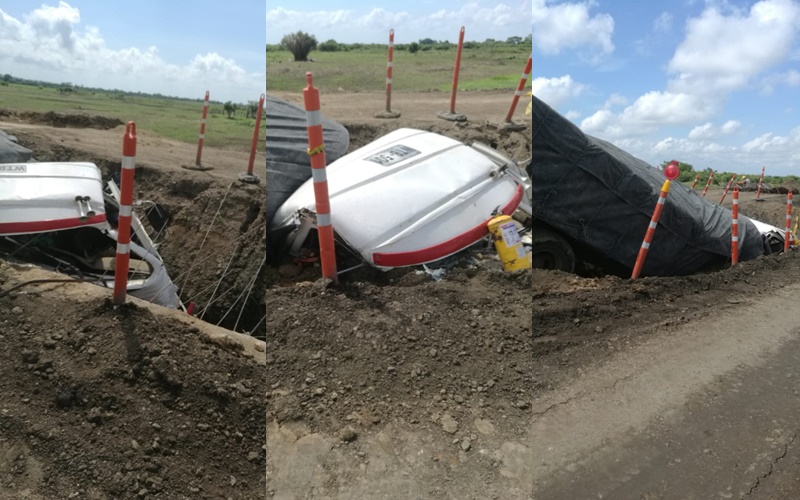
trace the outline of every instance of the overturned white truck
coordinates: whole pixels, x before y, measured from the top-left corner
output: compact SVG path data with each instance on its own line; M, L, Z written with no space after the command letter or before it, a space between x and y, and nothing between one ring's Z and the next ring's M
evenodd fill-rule
M574 124L533 95L532 110L533 122L532 167L533 263L535 267L573 272L578 264L620 275L630 275L665 179L661 171L605 141L586 135ZM685 275L724 267L731 258L731 210L710 202L682 184L673 182L643 268L643 275ZM783 230L739 215L739 260L743 261L780 250L783 245Z
M328 164L327 177L331 208L331 220L339 246L357 255L360 261L382 270L425 264L443 259L472 245L488 236L487 224L495 215L509 215L524 223L530 216L530 183L523 167L489 147L478 143L468 145L432 132L400 128ZM276 250L281 249L292 255L303 255L304 249L313 251L316 223L314 185L303 143L302 157L292 163L286 160L298 156L291 151L267 166L267 192L270 241ZM272 143L291 134L298 126L270 131L268 120L267 138L268 152ZM334 153L341 153L345 137L332 121L324 125L333 132ZM297 122L305 118L287 106L282 119L287 122L293 112ZM279 146L286 150L292 142L285 142Z
M13 262L30 263L112 289L114 285L114 264L116 244L116 217L119 207L119 189L112 179L104 185L100 170L95 164L83 162L32 162L0 164L0 257ZM131 253L127 290L130 295L171 308L182 308L177 292L153 241L134 212L130 249Z

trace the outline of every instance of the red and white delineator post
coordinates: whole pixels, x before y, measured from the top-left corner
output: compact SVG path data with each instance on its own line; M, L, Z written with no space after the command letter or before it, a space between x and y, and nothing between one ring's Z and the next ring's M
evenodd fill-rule
M305 108L307 116L307 128L309 148L308 153L310 157L315 198L315 207L317 228L320 250L320 259L323 276L338 283L338 276L336 264L334 233L331 221L331 211L327 178L325 150L320 108L320 97L319 90L313 87L313 77L311 72L306 72L307 87L303 90Z
M204 141L209 103L210 96L209 91L205 91L204 104L202 114L198 144L196 159L194 165L185 165L182 167L191 170L204 171L211 170L213 167L204 166L201 162L202 152Z
M765 170L765 166L762 166L762 170L760 176L756 197L755 201L764 201L760 197L764 176Z
M136 147L136 132L135 123L132 121L127 123L126 130L123 140L123 155L121 168L119 212L117 234L117 245L115 263L115 273L113 295L112 301L115 306L125 304L129 271L132 213Z
M785 220L784 248L784 252L788 253L790 247L791 239L791 226L793 198L793 193L790 189L787 196L787 206Z
M436 115L440 118L451 121L467 121L467 117L462 114L456 113L455 108L461 59L465 32L465 28L462 26L460 30L459 39L453 76L449 112L441 112Z
M707 193L714 176L713 170L710 174L703 191L702 193L702 197L705 197Z
M726 197L726 196L736 179L736 175L734 174L729 181L724 191L719 203L721 205Z
M389 33L388 58L387 65L386 88L386 100L385 111L374 114L376 118L381 118L392 119L400 117L400 113L391 110L392 81L393 79L393 63L394 41L394 31L392 28Z
M670 189L670 180L666 180L662 186L656 206L643 241L639 251L630 280L637 279L640 275L649 249L653 239L654 233L661 215L666 200Z
M532 70L532 53L529 57L517 88L515 92L513 100L502 127L507 130L523 130L527 127L523 124L513 123L512 118L518 104L520 98L524 93L524 88Z
M260 178L253 173L254 163L259 136L260 127L265 98L265 94L261 94L258 104L255 126L252 140L247 172L239 175L238 177L241 182L256 184L260 183Z
M733 266L738 263L739 249L739 233L738 229L739 211L739 187L735 186L733 191L732 210L731 246L731 265Z
M691 190L694 190L699 180L700 176L700 174L697 174L695 178L691 187Z

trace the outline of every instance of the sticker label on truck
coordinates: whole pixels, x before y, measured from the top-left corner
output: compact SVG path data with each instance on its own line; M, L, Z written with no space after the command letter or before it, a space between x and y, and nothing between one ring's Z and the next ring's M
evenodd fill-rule
M7 165L0 165L0 173L27 173L27 166L23 164L9 164Z
M410 147L402 145L396 145L386 149L364 159L380 164L383 166L389 166L419 154L421 152Z

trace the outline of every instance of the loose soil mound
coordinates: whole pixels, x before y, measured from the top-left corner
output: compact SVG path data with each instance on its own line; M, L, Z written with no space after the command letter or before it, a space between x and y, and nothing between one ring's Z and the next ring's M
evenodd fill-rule
M0 490L14 498L244 498L262 498L264 490L265 444L263 367L237 349L237 344L213 341L197 327L180 321L174 315L130 304L117 309L101 299L105 292L91 284L31 285L0 297L0 394ZM22 271L0 262L0 287L4 290L20 282L41 277L41 270Z
M524 422L530 397L531 351L529 314L530 308L530 273L472 272L460 271L437 283L409 273L398 283L381 287L365 282L346 283L339 288L326 288L325 281L269 290L267 306L271 312L267 340L267 379L273 391L267 417L282 422L302 420L316 429L333 431L355 419L364 429L383 421L404 419L415 424L432 411L446 409L457 419L472 411L511 413Z
M16 112L5 110L0 110L0 116L9 117L13 117L23 122L48 125L53 127L62 128L92 128L100 130L109 130L124 124L117 118L113 118L97 115L69 114L59 113L51 111L45 113L25 111L26 112Z

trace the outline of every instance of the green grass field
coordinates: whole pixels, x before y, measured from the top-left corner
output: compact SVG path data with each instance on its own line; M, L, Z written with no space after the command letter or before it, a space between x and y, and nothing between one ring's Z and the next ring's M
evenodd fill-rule
M344 52L328 52L314 51L308 56L316 62L294 62L291 54L287 51L267 51L267 89L292 91L305 88L305 73L310 70L314 75L315 85L323 91L333 91L341 88L347 91L379 91L385 88L387 56L386 49L363 49ZM467 49L463 49L459 82L459 90L476 90L515 89L532 48L522 44L516 46L500 45ZM456 53L456 48L445 50L420 51L415 54L396 50L393 59L393 91L411 91L450 90Z
M136 121L137 130L151 132L167 138L189 143L197 143L203 104L202 99L191 101L164 97L129 95L102 91L94 91L80 88L68 94L61 93L55 88L12 83L6 86L0 84L0 108L14 111L53 112L71 114L99 115L118 119L124 122ZM240 109L234 118L228 119L224 113L222 103L210 103L204 143L211 147L228 147L249 150L255 124L255 118L245 118L245 111ZM265 136L265 123L262 118L260 138ZM260 151L265 151L264 141L260 140L257 145Z

